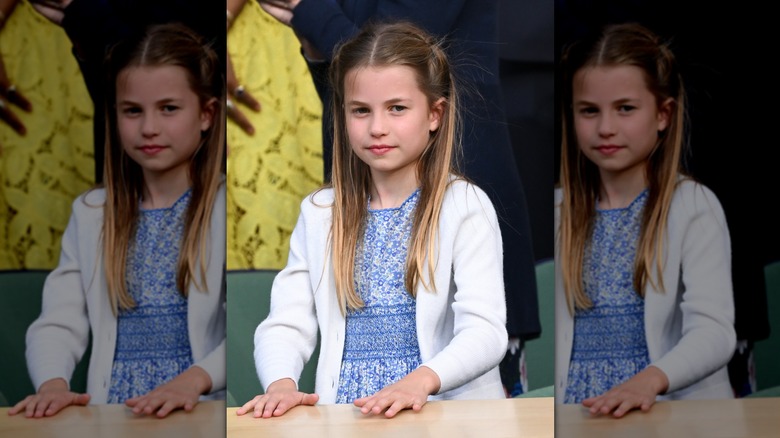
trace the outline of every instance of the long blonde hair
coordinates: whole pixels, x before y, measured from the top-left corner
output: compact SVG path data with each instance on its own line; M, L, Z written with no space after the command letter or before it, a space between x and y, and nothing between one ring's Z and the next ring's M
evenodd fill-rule
M334 97L332 103L334 146L333 150L332 187L334 191L333 220L331 231L331 248L337 296L342 311L361 308L364 304L354 288L354 269L356 250L360 237L364 234L371 177L369 167L352 152L346 129L345 102L345 79L348 73L358 68L390 66L408 66L414 70L419 88L426 95L429 106L441 100L443 109L438 129L430 134L429 144L417 162L417 175L420 182L420 195L413 219L412 229L405 270L405 288L412 296L416 296L416 286L419 282L429 291L435 290L434 277L437 249L437 233L443 199L452 174L457 175L457 157L460 146L459 139L458 101L455 81L441 40L436 39L410 23L401 23L369 25L338 49L332 61L330 76ZM427 259L427 281L424 271Z
M635 23L608 26L597 38L576 43L568 47L562 57L562 83L564 88L562 110L563 128L560 178L563 198L560 210L559 247L561 268L569 311L573 313L575 308L588 309L592 303L584 291L582 266L587 243L593 232L596 203L601 183L598 168L583 155L577 144L573 125L572 86L574 75L583 68L599 66L636 66L642 70L647 88L655 97L657 106L672 98L669 127L659 135L659 142L647 161L648 196L641 223L641 229L634 266L633 287L642 298L648 283L660 291L665 290L660 273L663 268L663 243L671 200L682 170L681 159L685 142L685 92L674 56L665 43L649 30Z
M143 187L142 169L124 151L120 141L117 127L116 98L117 78L123 70L129 67L180 66L186 71L190 88L198 96L201 107L212 101L215 107L211 128L202 133L202 143L190 161L191 199L185 215L183 239L177 265L176 286L186 298L191 283L205 292L207 245L213 207L221 178L221 165L224 153L224 88L221 63L215 51L197 34L185 26L177 24L151 26L142 36L121 42L112 48L106 60L106 137L104 167L104 185L106 195L102 233L103 256L110 303L113 311L132 308L136 305L126 288L126 262L130 240L135 233Z

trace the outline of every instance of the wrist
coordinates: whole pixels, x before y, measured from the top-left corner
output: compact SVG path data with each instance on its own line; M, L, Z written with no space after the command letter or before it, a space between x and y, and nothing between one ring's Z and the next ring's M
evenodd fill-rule
M298 391L297 385L293 379L289 378L284 378L275 381L270 384L266 389L266 393L276 392L281 391Z
M430 368L426 366L420 366L415 372L419 374L423 382L422 386L428 395L432 395L437 393L441 387L441 382L438 374Z
M68 391L69 387L68 383L65 379L61 378L53 378L42 383L38 389L37 393L41 393L57 391Z
M669 386L668 378L664 372L660 368L651 365L644 370L648 375L651 379L651 383L654 390L656 394L664 394L667 390Z
M194 365L187 370L181 375L189 374L192 382L193 388L197 393L202 395L210 392L212 387L212 382L211 378L207 372L202 368L196 365Z

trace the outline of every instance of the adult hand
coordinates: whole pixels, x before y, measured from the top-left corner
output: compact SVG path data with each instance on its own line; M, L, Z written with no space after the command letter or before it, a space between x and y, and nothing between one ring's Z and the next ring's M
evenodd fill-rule
M227 57L227 64L226 83L228 90L232 97L228 97L229 101L227 108L227 116L235 122L249 135L253 135L255 131L253 125L238 107L237 104L240 103L249 107L253 111L258 113L261 109L261 105L239 82L235 74L229 54Z
M361 408L361 413L377 415L383 413L387 418L391 418L403 409L411 409L418 412L426 402L429 395L437 393L441 385L438 375L428 367L422 366L395 383L384 388L373 395L355 400L354 405Z
M54 415L64 408L71 405L87 405L90 399L90 395L76 393L69 390L67 382L61 378L57 378L46 381L42 384L36 394L27 397L19 402L8 411L8 415L15 415L24 410L26 418L36 418L49 417Z
M73 1L71 0L29 0L32 6L42 15L57 25L61 25L64 15L65 8Z
M9 106L12 104L27 112L32 111L32 106L29 100L20 92L16 88L11 82L7 74L1 54L0 57L0 97L0 118L20 135L26 134L26 128L19 118L15 115Z
M250 411L254 412L253 416L256 418L264 418L277 417L282 415L294 407L301 405L315 405L319 398L318 394L309 394L298 391L295 382L291 379L286 378L275 381L268 388L265 394L257 396L245 404L236 411L237 415L244 415Z
M636 409L648 411L655 401L657 395L665 392L669 384L667 376L658 368L654 366L649 366L624 383L616 386L604 394L583 400L583 405L589 408L591 415L606 415L612 413L613 417L620 418L631 410Z
M199 399L200 395L210 391L212 383L210 376L201 368L194 365L170 381L158 387L144 395L126 400L125 404L132 408L133 414L146 415L156 414L160 419L177 409L183 409L188 412L193 410Z
M293 15L293 9L299 2L299 0L286 1L282 0L258 0L259 4L264 11L285 25L290 26Z

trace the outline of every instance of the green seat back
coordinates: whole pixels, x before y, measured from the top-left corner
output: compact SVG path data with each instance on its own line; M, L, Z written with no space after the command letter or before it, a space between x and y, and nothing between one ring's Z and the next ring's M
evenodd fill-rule
M253 355L255 329L270 313L270 296L272 283L278 271L272 270L259 270L255 271L227 271L227 372L228 406L240 406L263 391L257 376ZM305 367L299 382L299 388L304 392L314 392L314 380L318 355L318 348Z
M35 391L27 370L25 355L26 344L25 340L26 332L30 324L41 314L42 288L49 271L0 271L0 320L4 326L0 333L0 382L0 405L13 405ZM86 387L86 376L90 350L89 348L75 370L70 383L75 392L84 392Z
M765 266L764 270L765 276L769 319L772 335L767 339L755 342L754 351L757 389L760 391L766 389L780 386L780 264L780 260Z
M554 332L555 328L554 315L554 264L552 260L536 263L536 278L539 308L539 314L542 331L539 338L528 341L525 346L526 361L529 391L554 385Z

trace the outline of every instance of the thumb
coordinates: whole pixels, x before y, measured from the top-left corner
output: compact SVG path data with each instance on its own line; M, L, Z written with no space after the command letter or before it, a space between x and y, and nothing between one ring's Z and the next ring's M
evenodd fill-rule
M87 405L92 397L88 394L76 394L74 398L73 404L78 405Z
M304 395L301 402L302 405L315 405L319 399L319 396L316 394L304 394Z

